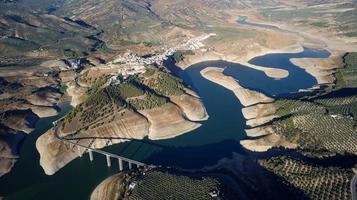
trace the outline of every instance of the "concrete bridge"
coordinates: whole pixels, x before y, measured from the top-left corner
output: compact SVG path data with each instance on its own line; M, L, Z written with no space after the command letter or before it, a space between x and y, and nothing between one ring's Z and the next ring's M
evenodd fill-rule
M121 172L124 168L124 162L128 163L128 168L132 170L134 164L137 168L143 166L147 166L144 163L127 158L114 154L98 149L97 149L80 144L77 143L73 141L63 138L58 135L58 131L59 127L57 125L57 121L53 123L54 125L53 129L55 137L65 143L70 144L78 148L78 152L81 152L81 148L82 149L84 149L84 152L88 152L91 163L94 159L94 153L100 154L105 156L106 158L106 162L108 167L111 167L111 163L112 159L118 160L119 169ZM81 153L79 155L81 156Z

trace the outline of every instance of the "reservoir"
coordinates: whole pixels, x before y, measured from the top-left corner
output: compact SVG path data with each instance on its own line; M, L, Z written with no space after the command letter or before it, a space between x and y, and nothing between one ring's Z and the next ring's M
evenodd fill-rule
M187 169L198 169L216 164L220 160L224 158L231 158L234 152L244 157L248 157L250 153L246 151L240 146L239 141L246 138L244 131L246 127L244 119L241 112L242 106L232 92L220 86L205 79L200 75L200 71L206 67L218 67L225 68L224 74L232 76L238 80L242 86L263 92L270 96L279 96L295 92L304 88L309 88L316 84L316 79L303 70L290 63L289 59L306 57L325 58L329 56L329 52L322 50L317 50L305 48L303 52L290 54L270 54L252 59L250 63L261 66L285 69L289 71L289 77L280 80L276 80L268 77L262 72L238 64L222 61L212 61L195 64L184 70L177 68L172 60L166 60L165 66L182 79L186 85L198 93L202 100L210 117L207 121L202 122L202 127L172 139L156 141L145 140L122 143L105 148L104 150L149 164L168 166L174 166ZM37 123L35 131L27 136L20 150L20 158L10 173L0 178L0 196L5 196L9 199L49 199L87 199L94 188L105 178L118 172L117 162L112 162L112 167L108 169L104 156L94 154L95 158L92 164L87 155L76 159L52 176L45 175L39 163L39 155L35 146L36 139L52 126L52 122L62 116L71 109L69 105L64 105L59 116L41 119Z

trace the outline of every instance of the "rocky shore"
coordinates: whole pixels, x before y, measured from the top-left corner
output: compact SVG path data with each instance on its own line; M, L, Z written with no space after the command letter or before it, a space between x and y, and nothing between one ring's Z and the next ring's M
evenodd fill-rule
M58 114L58 109L56 108L56 104L60 97L59 93L53 92L47 92L40 95L38 95L35 93L28 97L28 101L26 103L20 102L13 102L9 103L1 108L3 114L2 115L0 129L0 134L4 139L0 139L0 176L1 176L9 172L14 165L19 156L17 152L20 147L21 142L25 137L28 134L35 130L36 125L37 121L41 118L54 116Z
M297 66L306 70L306 72L310 74L316 78L318 84L330 85L334 83L336 79L334 75L336 69L342 66L342 65L338 63L338 61L341 56L331 56L331 57L323 59L317 58L295 58L290 60L293 64Z
M259 29L259 30L252 27L239 27L235 21L233 26L237 26L239 30L246 29L258 33L252 38L245 38L241 39L239 44L232 40L230 45L223 45L220 43L215 43L208 41L206 42L206 46L214 46L214 48L210 48L206 51L198 51L193 55L188 55L176 65L181 68L184 69L190 66L201 62L218 60L222 60L243 65L263 72L269 77L277 79L281 79L287 77L290 73L287 71L282 69L265 67L254 65L248 62L256 57L262 56L275 53L298 53L303 51L303 47L300 42L300 39L295 36L288 34L270 30ZM218 33L217 35L218 39L220 36Z
M16 162L17 156L13 155L12 151L9 145L4 141L1 141L0 139L0 177L5 174L9 172Z
M124 173L120 173L109 177L103 181L95 188L90 197L90 200L110 200L119 199L123 197L125 193L126 185L125 186L126 178L130 178Z
M223 73L224 69L220 68L211 67L207 67L200 72L203 77L224 87L232 91L236 96L242 104L245 107L257 104L258 103L268 103L273 101L273 99L261 93L251 90L242 87L237 80L229 76L225 76Z
M198 96L192 91L186 91L187 94L179 95L170 97L170 101L180 107L180 108L187 119L191 121L202 121L206 120L210 117L209 116L206 111L204 106L202 106L202 102L200 101Z
M302 46L319 49L326 49L331 53L330 57L322 59L318 58L294 58L290 60L295 65L304 69L313 76L315 77L319 85L333 85L335 81L334 73L337 68L341 67L340 62L340 57L346 52L351 52L355 51L357 44L356 38L346 36L335 30L330 30L328 31L321 29L323 27L305 26L290 23L287 21L279 21L279 23L265 18L260 14L254 12L248 15L245 13L234 13L231 23L236 24L236 19L243 15L248 17L248 19L254 23L269 25L277 27L274 32L285 35L289 35L295 38L296 44L302 50ZM263 26L256 29L267 30Z
M175 104L169 103L159 107L147 110L141 110L137 112L126 110L116 114L114 122L106 123L101 126L84 131L79 132L75 137L79 144L99 149L111 145L127 141L134 139L139 140L147 137L152 140L156 140L172 138L183 134L200 127L201 124L193 121L200 121L208 119L208 115L200 99L186 93L182 95L170 97ZM51 175L55 173L60 169L73 160L84 153L83 149L79 149L56 138L52 129L49 129L46 133L39 137L36 143L36 147L40 155L40 163L46 174ZM60 132L61 136L65 136L69 134Z
M243 58L237 58L234 56L229 56L221 54L214 52L209 52L211 53L197 54L192 56L188 56L184 61L177 63L177 66L181 68L181 69L185 69L190 66L201 62L220 60L224 60L225 61L239 64L264 72L267 76L272 78L279 79L286 78L289 74L289 72L285 70L276 68L272 68L259 66L248 63L249 59L255 57L255 56ZM268 54L274 51L265 51L265 52L260 55L263 55Z
M273 103L274 99L271 98L259 92L247 89L239 85L238 81L231 77L223 74L224 69L220 68L211 67L207 67L201 71L202 76L207 79L220 85L232 91L244 107L242 110L243 116L247 119L246 124L253 128L244 130L250 139L240 141L241 145L245 148L251 151L262 152L266 151L274 147L283 146L289 148L296 148L296 145L289 143L283 138L280 135L276 134L271 126L260 126L271 121L279 116L275 114L276 110Z
M201 125L198 123L192 122L185 119L183 111L178 107L173 104L169 103L157 108L146 110L140 111L148 120L150 124L148 135L149 139L154 140L166 139L173 138L177 136L181 135L197 128ZM193 111L189 111L188 115L192 112Z

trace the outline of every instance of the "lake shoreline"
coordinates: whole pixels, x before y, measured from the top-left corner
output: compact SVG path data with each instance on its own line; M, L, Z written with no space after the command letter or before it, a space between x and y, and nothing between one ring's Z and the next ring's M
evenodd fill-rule
M71 166L80 166L83 161L83 159L77 159L75 160L69 164L70 166L65 168L61 169L60 173L53 175L56 177L60 176L61 178L62 174L67 174L72 168ZM206 130L204 126L208 123L203 123L205 124L198 129L197 129L191 133L191 132L178 137L179 138L184 137L182 138L191 137L195 137L197 130L202 132L202 131ZM217 117L210 113L212 108L208 107L207 106L208 111L208 115L209 113L211 115L209 119ZM253 75L254 74L256 73L256 70L249 68L248 67L249 70L245 73L250 73L254 71ZM205 103L207 97L202 99L203 103ZM188 83L186 79L184 77L180 77L180 78L185 79L185 83ZM115 145L118 146L125 146L125 144L118 144L120 145ZM201 96L200 91L198 89L197 93ZM239 104L235 103L231 105L237 106ZM248 118L252 119L252 115L248 115L250 116L246 118ZM221 155L224 157L228 156L228 154L223 154L225 155ZM175 139L171 139L168 141L175 141ZM200 72L197 72L197 75L200 76ZM194 85L190 84L189 85L194 87L191 88L195 88ZM263 114L253 114L258 116ZM245 67L239 67L243 69L247 68ZM189 69L191 70L191 69L195 68L195 66L191 66L194 67ZM203 135L199 135L196 137L200 137ZM219 139L217 140L215 138L215 141L220 141ZM230 147L228 144L227 148L229 149ZM41 174L43 174L42 168L41 170ZM161 141L154 141L157 142L161 143ZM238 142L235 146L240 144ZM159 162L165 162L165 160L161 161ZM268 79L271 81L274 79ZM226 96L229 98L232 96ZM255 113L257 111L251 111ZM238 117L234 119L238 120ZM229 150L230 153L233 150ZM45 180L49 180L46 177ZM217 158L214 158L214 162L215 160ZM210 66L209 64L206 66ZM118 148L114 148L112 149L116 149ZM230 93L229 90L228 93ZM241 122L244 123L244 121ZM244 130L245 129L241 130L244 131ZM87 158L84 159L87 160ZM236 123L239 124L241 123ZM229 138L231 137L230 135ZM167 140L163 141L164 142ZM221 156L220 159L222 158ZM181 165L180 163L179 166Z
M250 63L251 60L257 57L265 56L266 55L273 54L292 53L290 54L300 53L304 51L303 47L299 45L292 45L281 49L263 49L259 51L242 56L236 55L224 54L224 55L217 52L212 52L204 53L201 55L193 55L188 57L176 64L180 69L184 70L193 65L203 62L213 61L220 60L237 64L243 65L250 68L264 72L267 76L272 78L279 79L285 78L290 75L287 70L275 68L266 67L255 65Z
M292 148L296 148L295 144L290 144L277 134L275 132L272 128L268 127L260 127L263 125L270 122L279 116L275 114L276 109L273 103L274 99L268 97L261 93L241 87L238 82L240 80L235 80L231 77L223 74L224 69L220 68L212 67L208 67L200 71L201 75L208 80L220 85L233 92L237 98L241 103L244 106L242 110L243 115L246 120L246 125L252 128L248 129L245 129L246 135L252 139L241 140L240 143L243 147L251 151L256 152L265 152L274 147L282 145L286 147ZM267 108L271 112L264 112ZM257 138L259 137L263 137L257 140L251 138Z

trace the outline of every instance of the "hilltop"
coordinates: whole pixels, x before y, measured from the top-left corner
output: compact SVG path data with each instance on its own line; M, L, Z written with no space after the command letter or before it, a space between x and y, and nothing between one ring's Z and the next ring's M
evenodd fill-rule
M0 2L0 60L1 98L0 103L1 117L0 122L2 129L0 132L1 138L5 138L7 142L2 142L2 146L1 161L14 163L16 161L19 141L25 137L22 135L32 132L39 117L47 117L59 114L57 104L63 96L63 91L60 90L61 84L61 80L58 76L58 71L68 70L72 70L72 66L70 63L76 59L80 59L96 45L97 41L89 37L96 34L99 31L92 28L84 28L76 23L56 16L37 12L15 1L7 1L5 2ZM12 165L7 165L0 173L8 172Z
M73 141L94 148L103 148L114 144L135 140L161 140L173 138L198 128L209 117L199 96L165 68L163 61L173 59L181 70L203 61L222 60L241 64L265 73L270 78L282 79L289 75L286 71L249 64L252 58L270 53L297 53L308 47L328 50L332 55L327 59L301 58L290 60L316 78L319 90L309 96L274 99L252 89L245 88L218 69L200 71L204 77L233 91L244 107L242 111L247 121L246 139L239 141L247 154L288 149L304 158L321 159L357 155L356 117L357 113L356 74L357 19L356 15L357 3L353 1L342 2L335 0L292 1L274 0L267 1L255 0L176 0L101 0L1 0L0 5L0 176L9 172L18 158L18 151L26 135L35 130L38 119L58 115L62 103L70 103L74 108L37 139L36 147L40 155L40 163L46 174L52 175L85 152L58 139ZM353 173L350 168L323 166L288 156L278 156L255 159L257 165L268 172L268 176L254 175L261 179L244 178L241 171L228 170L223 172L244 181L244 189L253 194L259 191L260 182L267 177L284 190L314 199L321 195L347 199L351 195L346 188ZM179 176L171 172L154 170L143 176L135 172L124 172L106 181L110 197L119 193L112 188L117 186L123 176L136 179L140 184L154 186L145 189L139 188L134 189L131 197L138 199L148 197L157 198L171 192L179 197L186 198L194 193L205 199L211 190L222 189L223 181L216 177L207 175L192 178L191 173ZM236 23L238 19L275 26L270 29ZM324 183L318 179L309 178L314 175L333 177L332 181ZM174 188L164 190L162 185L173 183ZM272 189L264 184L263 196ZM338 193L330 189L337 187L343 192Z

